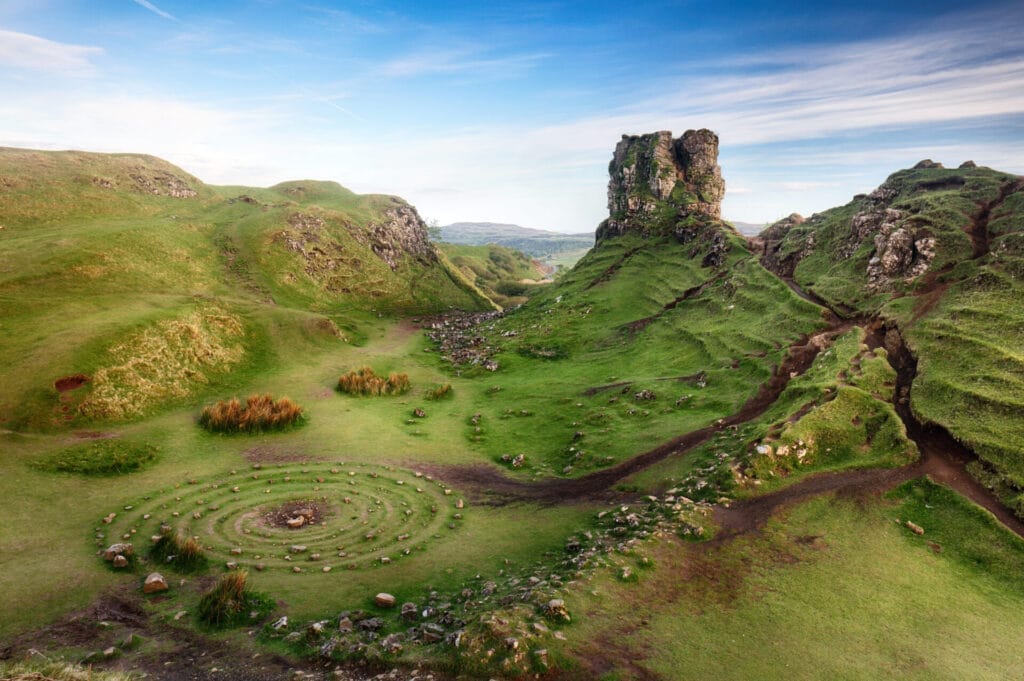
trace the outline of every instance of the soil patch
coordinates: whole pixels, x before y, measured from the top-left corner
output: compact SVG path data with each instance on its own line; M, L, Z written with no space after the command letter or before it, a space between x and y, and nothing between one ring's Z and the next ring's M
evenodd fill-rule
M56 390L61 393L75 390L79 388L90 381L90 377L83 374L77 374L61 378L55 381L53 385Z
M264 513L261 518L265 524L270 527L298 530L308 526L318 524L331 514L332 510L328 504L322 500L294 500Z
M264 464L269 463L282 463L309 462L321 460L300 450L283 448L279 446L267 445L258 445L245 450L241 454L248 462Z
M121 433L112 432L92 431L84 430L75 432L70 436L76 440L90 440L111 439L120 437Z

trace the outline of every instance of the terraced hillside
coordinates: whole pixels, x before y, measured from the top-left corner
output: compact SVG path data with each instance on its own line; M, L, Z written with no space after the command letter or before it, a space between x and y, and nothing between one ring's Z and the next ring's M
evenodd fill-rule
M390 678L480 679L1013 678L1019 668L1024 607L1024 522L1014 514L1012 470L1020 455L1019 425L992 405L1011 405L1021 376L1014 352L1020 337L1016 243L1021 210L1018 178L986 169L919 168L894 174L876 193L804 221L795 215L755 238L744 237L718 218L724 187L714 132L624 136L611 162L610 213L591 251L554 283L535 286L521 305L498 311L476 287L525 273L523 261L490 258L498 250L428 250L412 208L390 197L356 197L335 185L303 181L268 189L212 188L153 159L8 151L0 250L26 255L4 273L3 378L15 387L0 435L0 497L15 500L0 523L0 571L16 588L0 590L0 673L40 649L51 659L172 678ZM203 614L223 581L247 586L224 629ZM231 428L253 420L241 410L276 404L290 416L279 428ZM32 194L30 180L69 200L49 215L51 193Z
M915 168L894 173L870 195L856 197L850 204L807 218L792 217L762 232L766 263L778 273L793 280L847 316L877 315L901 332L918 364L910 405L917 419L944 427L981 457L972 472L989 484L995 484L1006 502L1024 514L1024 422L1018 417L1024 405L1024 311L1018 302L1024 299L1024 271L1024 179L968 163L951 170L925 160Z

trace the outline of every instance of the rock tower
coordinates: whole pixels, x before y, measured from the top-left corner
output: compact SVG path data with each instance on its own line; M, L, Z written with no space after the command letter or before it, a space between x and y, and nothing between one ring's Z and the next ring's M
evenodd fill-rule
M725 186L717 160L719 141L715 132L705 129L687 131L677 139L673 139L671 132L663 131L637 136L624 135L616 147L609 169L608 203L609 217L598 229L597 241L635 231L645 235L671 233L680 228L688 228L699 222L719 221Z

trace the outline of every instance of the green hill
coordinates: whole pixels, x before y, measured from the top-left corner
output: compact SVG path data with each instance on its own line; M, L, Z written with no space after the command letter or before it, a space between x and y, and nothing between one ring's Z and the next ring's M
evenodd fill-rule
M1016 417L1024 407L1024 284L1024 180L1017 176L969 164L950 170L925 160L913 169L896 172L872 193L805 220L786 219L762 232L768 263L776 270L850 315L877 315L901 332L918 364L910 405L920 421L942 425L982 458L974 473L990 483L999 483L1004 499L1024 514L1024 421Z
M490 244L484 245L469 245L440 242L436 245L460 271L492 300L505 308L525 302L537 284L549 280L555 269L512 248Z
M288 182L268 189L210 186L160 159L138 155L0 149L0 286L0 365L5 367L0 426L13 429L62 427L97 418L122 418L149 412L160 405L230 381L229 370L251 371L255 365L271 366L278 350L268 346L268 338L282 322L332 338L358 337L359 320L376 313L415 314L458 308L489 308L489 303L436 253L414 208L394 196L359 196L332 182ZM58 390L54 382L74 375L90 379L74 389Z

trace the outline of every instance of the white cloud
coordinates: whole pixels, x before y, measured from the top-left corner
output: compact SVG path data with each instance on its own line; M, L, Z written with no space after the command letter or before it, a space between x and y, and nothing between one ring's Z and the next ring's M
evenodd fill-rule
M84 75L94 72L92 59L103 54L104 50L100 47L76 45L56 42L33 35L0 29L0 64L9 68L52 72L56 74L73 75Z
M147 0L131 0L140 6L161 17L173 21L178 21L175 17L161 9Z
M487 58L479 56L472 50L431 50L402 56L385 62L372 69L379 75L393 78L445 74L474 74L507 77L519 75L533 68L543 60L549 57L547 53L536 53Z

